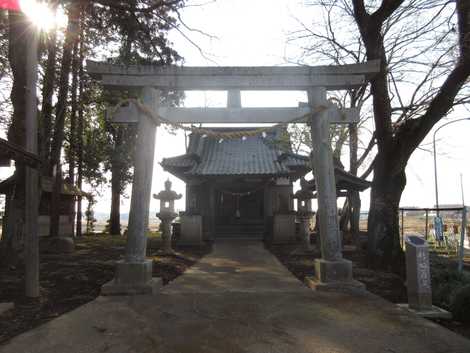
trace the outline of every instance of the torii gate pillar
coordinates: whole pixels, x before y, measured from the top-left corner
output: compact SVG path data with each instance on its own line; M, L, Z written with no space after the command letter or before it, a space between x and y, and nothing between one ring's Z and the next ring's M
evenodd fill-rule
M352 279L352 262L342 257L342 245L338 221L335 177L333 157L329 137L330 122L327 111L322 111L311 116L310 123L312 146L311 160L313 168L318 198L319 226L321 241L321 259L315 259L315 277L306 279L307 284L311 287L318 290L332 290L357 288L362 290L365 285ZM326 88L316 87L308 91L308 99L310 107L314 112L314 107L327 106Z
M128 230L125 259L117 262L115 278L102 287L101 294L106 295L153 294L160 288L160 281L152 278L152 271L153 261L146 258L146 249L150 199L152 182L156 129L155 123L148 117L143 115L138 121L137 141L134 160L135 161ZM151 87L144 87L142 91L142 101L148 108L158 109L161 92Z

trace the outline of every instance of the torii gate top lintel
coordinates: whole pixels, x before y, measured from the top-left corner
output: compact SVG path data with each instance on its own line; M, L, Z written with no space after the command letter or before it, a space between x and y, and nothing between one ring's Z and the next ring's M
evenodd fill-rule
M296 90L305 91L318 90L322 91L354 88L365 84L381 68L378 59L367 63L332 66L305 66L241 67L195 67L140 65L127 66L91 61L87 61L87 70L90 75L101 82L103 86L116 89L127 88L154 88L160 90L222 90L229 91L227 108L184 108L158 107L158 115L174 123L279 123L293 120L309 113L309 107L263 108L241 108L240 90ZM356 108L328 111L330 123L348 123L358 121L359 114ZM135 123L139 121L139 114L135 107L130 106L113 113L113 121L117 123ZM325 104L316 99L315 105ZM323 100L327 100L325 94L319 94L324 96Z
M189 67L179 66L133 65L129 66L110 64L87 60L87 71L94 78L100 80L104 86L121 88L128 87L152 87L165 90L227 90L231 89L250 90L307 90L313 87L323 87L328 90L333 90L353 88L363 85L380 69L380 61L374 60L365 63L333 66L271 66L249 67L240 66L236 67Z

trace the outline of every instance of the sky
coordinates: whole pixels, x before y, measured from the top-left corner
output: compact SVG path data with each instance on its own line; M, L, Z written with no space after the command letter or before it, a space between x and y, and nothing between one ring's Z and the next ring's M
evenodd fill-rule
M291 32L299 28L299 19L308 23L316 15L312 8L303 6L305 1L293 0L208 0L187 0L188 7L182 10L181 17L187 27L181 27L181 32L173 30L170 36L175 48L184 58L186 66L249 66L286 65L288 58L296 57L300 49L292 45L286 45L286 39ZM454 204L461 203L460 175L463 174L464 193L470 205L470 121L463 121L444 127L437 135L437 155L440 204ZM414 153L407 167L407 184L402 197L401 206L412 206L431 207L435 204L434 193L434 175L432 152L432 134L426 138L421 149ZM183 182L163 171L158 163L164 158L185 153L184 133L179 132L175 135L170 134L160 126L157 132L152 193L157 193L162 190L164 181L168 178L173 182L173 188L180 193L185 194L185 187ZM307 100L304 92L242 92L242 102L243 106L297 106L298 102ZM225 106L225 92L187 92L184 106ZM102 189L95 210L99 212L109 212L110 202L109 188ZM449 119L470 118L470 112L460 108ZM365 191L362 195L362 210L367 211L369 204L369 193ZM128 212L130 198L123 198L121 212ZM152 199L150 209L152 213L159 209L157 200ZM178 210L184 210L184 198L175 204ZM7 171L3 170L0 175L4 177ZM130 186L125 193L130 196Z
M180 27L183 34L174 30L169 37L175 48L183 57L187 66L249 66L286 65L288 58L296 57L299 48L285 43L289 33L299 28L299 20L308 23L310 17L316 16L311 7L305 7L304 1L280 0L218 0L214 1L198 0L191 0L183 11L181 17L187 27ZM439 204L453 204L461 202L460 174L463 174L464 193L470 201L470 137L470 121L464 121L447 126L439 131L436 144L437 154L439 194ZM401 205L406 206L432 207L435 203L434 190L434 173L432 153L432 137L428 136L423 145L423 150L417 150L409 161L407 169L407 185L403 193ZM164 181L168 178L173 182L173 188L184 195L185 189L183 182L163 171L159 164L162 158L183 154L185 151L184 134L171 135L162 128L158 128L157 135L152 193L156 193L162 189ZM306 101L304 92L245 92L242 96L242 106L297 106L298 101ZM185 106L225 106L225 92L187 92ZM108 191L104 191L96 207L96 211L105 212L109 211L110 197ZM363 211L369 208L369 191L361 194ZM452 119L470 117L470 113L461 109ZM150 210L154 211L158 209L158 202L152 198ZM129 199L124 199L122 206L123 213L129 208ZM175 204L180 211L184 209L184 198ZM130 196L130 187L126 192Z
M302 9L301 2L281 0L277 1L220 0L214 1L187 1L190 6L182 10L182 18L187 27L194 29L193 31L183 28L184 35L174 30L169 37L175 48L184 58L184 66L277 66L286 64L285 55L285 39L290 29L296 25L297 21L289 12L300 13ZM163 158L185 153L184 134L180 133L175 136L169 134L162 128L158 128L157 135L152 193L157 193L162 190L164 181L168 178L173 182L173 187L176 191L185 195L185 187L183 182L162 170L159 163ZM242 106L297 106L299 101L306 101L306 94L302 92L242 92ZM226 92L186 92L185 106L226 106ZM109 210L110 197L106 191L96 206L96 210L103 212ZM184 209L184 198L176 202L176 206L180 211ZM158 210L158 201L153 199L150 207L151 211ZM123 213L128 207L130 199L123 201L122 208ZM208 35L199 34L199 30ZM127 192L130 196L130 187ZM191 41L198 44L193 45Z

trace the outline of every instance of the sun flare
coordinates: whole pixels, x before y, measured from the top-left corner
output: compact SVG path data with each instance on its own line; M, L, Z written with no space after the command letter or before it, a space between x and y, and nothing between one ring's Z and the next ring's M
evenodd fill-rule
M50 30L56 27L65 27L67 22L67 18L63 11L60 7L55 12L50 8L47 3L41 1L33 0L20 0L20 8L33 23L39 28L46 31Z

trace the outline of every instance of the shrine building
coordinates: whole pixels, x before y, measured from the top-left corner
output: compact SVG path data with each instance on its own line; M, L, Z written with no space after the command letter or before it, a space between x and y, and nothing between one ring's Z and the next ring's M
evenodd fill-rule
M293 153L285 130L279 129L254 136L247 136L241 139L217 139L195 134L190 134L187 152L183 155L163 159L161 163L163 168L186 183L186 200L185 211L180 215L181 227L181 236L180 243L197 243L203 241L211 241L217 238L237 238L262 239L276 243L287 243L295 240L296 226L296 216L293 199L293 183L311 171L310 157ZM363 191L370 186L369 182L354 176L343 169L339 162L335 162L335 177L338 196L343 196L347 190ZM311 190L315 190L315 184L313 179L305 184ZM230 132L231 128L216 128L215 132ZM246 128L241 130L248 131L253 129ZM233 131L241 131L239 127Z

